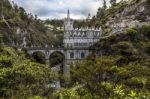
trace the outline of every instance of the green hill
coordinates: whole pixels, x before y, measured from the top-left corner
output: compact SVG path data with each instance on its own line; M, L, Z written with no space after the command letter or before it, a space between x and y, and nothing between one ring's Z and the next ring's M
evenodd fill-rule
M24 97L25 99L31 97L31 99L43 99L44 97L52 99L150 99L150 27L149 23L150 13L149 0L133 0L127 1L123 0L118 3L113 3L111 7L108 8L104 7L98 9L97 15L90 19L80 21L76 21L76 26L86 27L87 26L91 26L97 27L102 26L104 31L103 35L98 42L91 47L96 49L92 53L87 59L80 63L71 66L71 82L69 87L56 91L48 87L49 83L58 77L52 73L49 68L44 65L33 62L24 52L20 52L4 45L0 43L0 97L7 98L20 98ZM2 0L0 3L3 4L3 9L0 9L3 14L0 21L0 37L3 37L3 40L0 40L3 43L8 45L17 44L17 43L21 44L22 40L20 39L20 35L26 35L24 34L16 34L17 28L18 26L22 30L28 31L27 35L29 42L28 41L29 46L35 45L36 46L43 46L47 45L52 46L52 44L56 46L61 44L62 34L63 31L62 20L41 21L32 15L27 14L23 9L14 4L12 5L6 0ZM113 32L113 27L126 28L121 31L117 31ZM138 21L138 25L130 23ZM124 21L127 21L127 26L125 25ZM63 77L59 77L63 79Z
M47 45L50 46L54 45L57 46L63 44L58 41L56 40L57 39L53 36L57 35L57 32L61 32L63 31L58 31L54 29L54 31L51 31L46 27L44 22L37 18L37 15L33 15L25 12L24 8L20 7L13 3L12 4L7 0L1 0L0 3L1 7L0 12L1 12L0 21L0 34L3 35L3 41L6 45L13 46L21 46L21 45L23 42L23 37L26 36L27 40L27 46L43 46ZM20 29L20 31L17 30ZM54 43L55 39L56 41Z

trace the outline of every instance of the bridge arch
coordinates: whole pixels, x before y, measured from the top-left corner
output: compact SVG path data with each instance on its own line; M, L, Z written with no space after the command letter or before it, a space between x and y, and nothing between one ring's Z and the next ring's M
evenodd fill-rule
M41 51L33 51L31 54L31 55L34 60L35 61L42 64L46 64L45 56L45 52Z
M57 51L52 51L49 55L49 63L52 67L59 64L63 64L63 63L65 59L65 55L64 51L63 51L55 50Z
M55 69L59 75L63 75L64 74L65 64L65 53L64 53L61 51L54 51L50 53L49 58L49 65L51 68L55 68ZM61 77L59 77L61 87L62 86L64 86L64 82L65 82L63 78Z

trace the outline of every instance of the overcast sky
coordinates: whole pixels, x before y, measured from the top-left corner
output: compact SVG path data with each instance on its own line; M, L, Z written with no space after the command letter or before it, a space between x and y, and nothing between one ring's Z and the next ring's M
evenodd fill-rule
M70 9L71 17L71 18L78 19L82 19L87 17L87 16L89 12L92 16L96 14L97 10L101 5L102 7L102 2L99 0L11 0L9 1L14 1L18 5L22 7L29 13L35 14L38 15L38 18L43 19L44 19L44 20L49 18L50 19L60 19L66 17L67 10L68 8ZM105 0L108 1L110 0Z

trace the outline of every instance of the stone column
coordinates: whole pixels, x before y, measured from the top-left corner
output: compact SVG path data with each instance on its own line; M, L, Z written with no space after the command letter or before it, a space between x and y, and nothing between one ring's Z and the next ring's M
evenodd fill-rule
M50 65L49 58L49 51L45 51L45 60L47 65L49 66Z
M70 65L67 63L70 62L66 59L69 59L69 56L67 55L68 51L65 51L65 59L63 65L64 65L63 68L63 72L66 82L67 86L70 82Z
M65 78L66 84L69 84L70 82L70 66L67 61L66 59L64 62L63 73Z
M57 82L56 80L55 87L56 85L56 90L62 89L61 88L59 79Z

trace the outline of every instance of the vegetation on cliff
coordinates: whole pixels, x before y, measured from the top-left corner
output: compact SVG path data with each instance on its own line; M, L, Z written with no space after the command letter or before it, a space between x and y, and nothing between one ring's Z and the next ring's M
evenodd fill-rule
M78 88L77 88L73 86L69 89L64 90L57 93L57 95L64 98L65 99L65 97L75 98L79 98L79 97L84 99L89 98L89 99L110 98L124 99L129 98L135 98L139 99L144 98L149 98L150 96L150 82L149 78L150 74L150 52L149 54L150 46L150 26L143 26L143 27L135 29L128 29L126 33L113 34L109 36L100 39L100 41L96 44L93 46L97 48L96 52L93 52L94 54L87 59L83 63L75 65L73 69L72 70L72 85L77 85L75 86L84 85ZM95 53L98 54L95 57Z
M0 3L0 14L1 12L0 19L0 34L3 35L3 43L7 44L5 45L21 46L21 45L23 42L23 37L26 36L27 44L27 46L46 46L46 45L50 46L55 45L57 48L57 46L63 44L54 36L57 35L61 31L56 31L56 29L55 29L52 31L48 29L49 28L45 26L45 22L44 22L39 19L38 19L37 15L32 15L30 12L30 14L25 11L24 8L17 6L14 2L10 3L9 0L1 0ZM19 28L20 28L20 31L16 30ZM58 38L61 39L62 39L62 37ZM55 41L57 42L54 42Z
M36 17L30 14L27 14L23 8L19 7L15 4L10 4L8 0L1 0L0 4L3 5L0 11L3 12L1 16L0 23L0 43L0 98L13 98L36 99L51 98L58 99L56 98L65 99L81 99L79 98L88 99L110 98L121 99L145 99L150 98L150 26L145 26L134 28L128 28L125 32L111 33L111 31L109 35L102 37L96 44L92 46L96 49L91 56L81 63L72 66L71 73L71 83L69 88L63 89L56 91L51 87L53 81L57 81L57 75L54 74L49 67L45 65L44 57L40 54L32 55L38 59L32 60L24 51L19 51L13 48L7 46L4 44L10 45L13 41L15 44L23 42L22 41L19 36L16 32L18 27L23 30L27 30L29 34L27 36L29 40L29 46L34 45L43 46L47 45L52 46L52 45L56 46L61 45L63 27L62 26L62 20L48 20L43 22ZM101 26L105 29L109 28L105 26L105 24L109 18L114 16L122 11L129 5L127 2L116 3L112 0L112 6L106 10L106 6L98 9L97 15L92 18L84 21L76 21L76 26L87 26L91 27L93 26L97 27ZM52 66L56 65L60 62L62 62L64 57L60 54L56 53L51 56L51 64ZM130 4L140 3L143 0L132 0ZM148 5L149 0L145 1ZM59 59L55 58L59 56ZM150 13L145 13L148 15Z
M57 77L52 73L49 67L45 65L40 64L33 61L22 51L18 51L14 49L1 44L0 45L0 97L3 98L20 99L18 98L25 99L35 96L42 96L40 97L46 96L50 96L51 93L48 92L53 92L53 88L49 86ZM55 78L53 77L55 76Z

